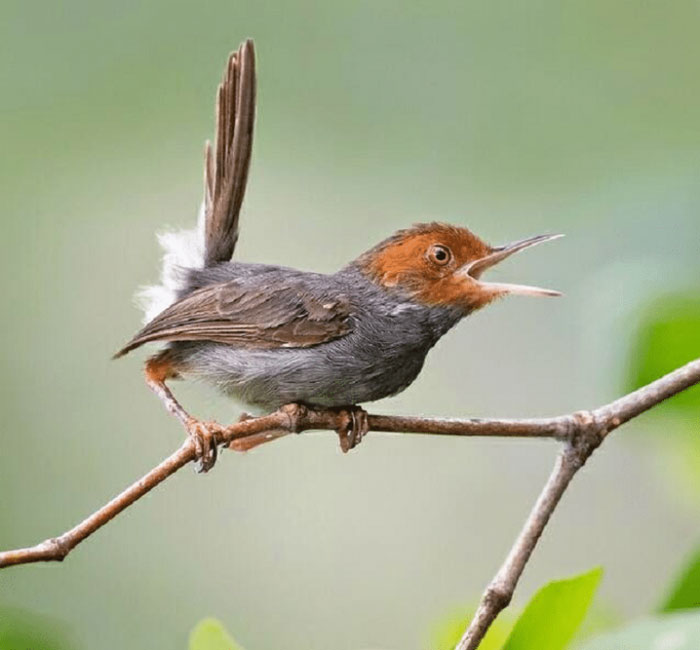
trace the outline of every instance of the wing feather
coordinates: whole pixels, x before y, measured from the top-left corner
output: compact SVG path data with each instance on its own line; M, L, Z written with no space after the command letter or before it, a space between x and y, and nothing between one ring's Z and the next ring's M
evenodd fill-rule
M170 306L145 326L115 357L119 357L147 342L156 341L192 341L205 340L250 348L309 347L344 336L351 331L349 318L351 309L347 296L338 292L313 293L301 282L292 282L274 287L261 287L260 283L238 279L225 283L206 286L193 292Z

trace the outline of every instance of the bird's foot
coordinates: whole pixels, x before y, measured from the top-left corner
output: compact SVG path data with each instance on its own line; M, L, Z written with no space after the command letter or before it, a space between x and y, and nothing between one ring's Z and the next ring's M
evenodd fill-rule
M338 427L337 432L339 438L341 450L345 453L357 446L368 432L369 428L368 414L361 406L353 405L348 407L339 409L339 413L343 418L342 424Z
M224 430L222 426L215 422L206 422L190 417L185 424L185 428L195 444L195 451L196 455L195 470L198 473L206 473L213 467L217 459L218 452L216 440L216 435L222 433Z
M227 448L234 451L242 452L246 452L258 446L275 440L288 434L289 430L279 429L266 431L242 438L234 439L228 444ZM247 413L243 412L238 419L239 422L245 421L254 417Z

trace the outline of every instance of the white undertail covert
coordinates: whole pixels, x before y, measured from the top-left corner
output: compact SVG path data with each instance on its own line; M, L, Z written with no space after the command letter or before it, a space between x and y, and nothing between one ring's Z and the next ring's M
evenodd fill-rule
M158 241L163 251L161 274L159 284L141 287L136 294L135 298L137 303L144 313L143 323L148 323L157 315L176 301L178 294L184 287L184 276L187 269L200 269L204 267L204 240L205 224L204 203L199 210L196 228L161 233L157 235Z

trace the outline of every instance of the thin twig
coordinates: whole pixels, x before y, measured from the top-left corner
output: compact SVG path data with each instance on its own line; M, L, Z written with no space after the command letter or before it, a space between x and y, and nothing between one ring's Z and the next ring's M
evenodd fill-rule
M484 593L475 615L457 646L455 650L475 650L498 615L510 602L519 579L545 527L571 480L609 433L623 424L670 397L700 382L700 359L693 361L644 387L593 411L576 413L569 417L572 423L570 436L558 456L551 474L506 559Z
M544 437L564 441L566 445L553 474L506 562L497 576L496 589L489 587L475 619L459 646L459 650L476 647L491 622L509 601L518 579L550 515L572 476L609 431L669 397L700 381L700 359L637 391L590 413L581 413L551 418L520 420L451 419L380 415L369 415L369 428L374 431L464 436ZM196 451L192 441L187 440L177 451L116 497L73 528L55 538L48 539L35 546L0 553L0 568L40 561L61 561L81 542L182 467L195 459ZM224 429L215 439L218 445L269 431L337 430L346 416L336 410L288 406L268 415L238 422Z

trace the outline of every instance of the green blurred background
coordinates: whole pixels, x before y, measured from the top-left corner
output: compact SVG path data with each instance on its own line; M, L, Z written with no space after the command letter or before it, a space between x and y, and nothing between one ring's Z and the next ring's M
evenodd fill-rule
M696 2L542 1L530 2L209 2L205 3L3 0L0 27L0 243L1 346L0 549L34 543L77 522L176 448L184 433L143 385L139 354L116 363L108 358L141 324L131 294L157 277L160 257L153 232L193 224L201 194L201 153L213 126L213 96L226 56L245 37L255 37L259 67L259 117L238 257L330 272L399 227L429 218L455 221L498 243L542 232L565 232L567 238L508 263L493 276L559 288L564 300L505 300L463 323L440 342L419 379L403 395L372 406L374 411L453 416L540 416L593 406L700 354L700 5ZM185 648L189 630L204 616L216 615L249 650L350 650L373 646L411 650L424 647L433 621L475 599L502 559L549 471L557 445L541 442L371 435L355 453L342 456L332 434L291 437L242 456L228 453L209 476L184 470L84 544L62 565L20 567L0 572L0 623L48 618L44 650L57 633L69 648ZM553 576L605 565L601 597L625 618L650 609L678 563L700 539L700 398L695 391L617 432L571 487L526 572L518 596L519 602ZM202 387L183 385L175 389L194 413L230 422L241 409Z

